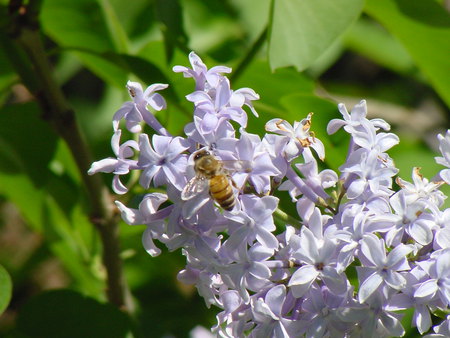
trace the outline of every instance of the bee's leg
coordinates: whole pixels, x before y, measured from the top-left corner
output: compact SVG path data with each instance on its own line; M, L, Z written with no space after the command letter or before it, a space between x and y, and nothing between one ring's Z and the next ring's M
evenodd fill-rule
M233 180L231 176L229 176L230 181L233 187L237 189L239 192L243 192L244 194L248 194L255 193L255 190L246 180L243 185L239 187L235 181Z
M243 187L239 187L232 177L230 176L232 175L227 175L227 176L231 183L233 187L240 191L244 188Z
M230 180L233 186L234 187L239 190L239 188L234 180L230 177Z

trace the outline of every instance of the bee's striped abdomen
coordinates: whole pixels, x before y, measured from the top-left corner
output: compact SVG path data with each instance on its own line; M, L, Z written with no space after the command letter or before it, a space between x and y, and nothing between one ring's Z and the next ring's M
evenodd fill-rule
M210 179L209 183L210 193L213 199L224 209L229 211L233 209L233 208L236 203L234 193L231 186L229 179L226 175L217 175Z

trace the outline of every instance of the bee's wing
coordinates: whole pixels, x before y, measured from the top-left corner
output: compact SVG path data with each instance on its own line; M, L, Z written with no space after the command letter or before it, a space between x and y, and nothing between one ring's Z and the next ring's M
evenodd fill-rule
M223 166L225 170L231 173L235 172L248 173L252 171L252 163L251 161L243 160L222 160Z
M200 193L205 190L208 186L208 181L205 177L201 176L195 176L187 183L182 192L181 195L182 200L187 200Z

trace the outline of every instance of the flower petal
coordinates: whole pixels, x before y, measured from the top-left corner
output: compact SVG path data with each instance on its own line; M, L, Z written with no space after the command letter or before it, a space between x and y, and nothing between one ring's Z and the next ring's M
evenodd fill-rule
M305 265L296 270L291 277L287 286L290 287L295 298L299 298L303 296L309 289L311 285L320 273L312 266L310 265Z
M414 294L414 297L421 298L428 298L433 296L437 292L439 288L436 279L430 279L421 284L417 289Z
M363 303L376 291L383 281L383 280L382 276L378 273L376 272L371 275L362 283L359 291L358 298L360 303Z

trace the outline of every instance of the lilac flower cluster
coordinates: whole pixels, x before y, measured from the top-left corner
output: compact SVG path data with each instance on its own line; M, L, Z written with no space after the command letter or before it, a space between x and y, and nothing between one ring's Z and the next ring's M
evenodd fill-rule
M143 91L139 83L129 82L127 86L131 97L114 115L112 145L115 157L93 163L89 173L105 172L114 173L113 190L122 195L129 190L119 178L133 170L140 171L139 184L146 189L165 186L165 193L151 192L144 196L136 210L116 201L125 222L131 225L147 225L142 240L147 253L155 257L161 252L153 240L163 243L171 250L181 249L187 260L185 269L179 272L178 280L195 285L208 306L215 305L221 309L212 332L222 337L383 337L404 335L405 331L401 323L402 310L414 309L412 324L422 334L434 331L429 337L448 337L450 333L450 315L433 327L432 316L450 312L450 210L442 208L445 196L439 189L442 184L450 182L450 169L444 169L435 181L426 180L415 167L411 183L397 177L398 192L393 190L393 180L398 171L386 151L399 142L398 136L389 132L389 125L381 119L367 120L366 102L362 101L349 113L341 103L338 107L343 119L332 120L327 128L330 135L341 128L351 136L346 160L337 173L328 169L320 171L317 160L325 157L324 146L311 130L312 113L292 125L281 119L274 119L266 123L267 134L262 138L246 131L247 109L258 116L251 102L260 98L252 89L244 88L233 91L225 74L232 70L222 66L209 69L195 53L188 56L192 67L175 66L173 70L195 80L195 91L185 97L194 105L193 121L185 126L185 137L171 135L157 120L151 112L164 109L167 103L158 92L168 86L156 83ZM247 163L245 170L228 171L237 204L232 211L223 210L205 189L189 199L181 199L183 188L195 176L194 157L199 149L205 149L221 162ZM288 216L280 209L276 189L288 191L299 215ZM450 168L450 131L439 138L442 157L436 158L438 163ZM137 138L121 143L120 120L125 120L125 126ZM142 123L149 125L155 132L151 137L143 132Z

